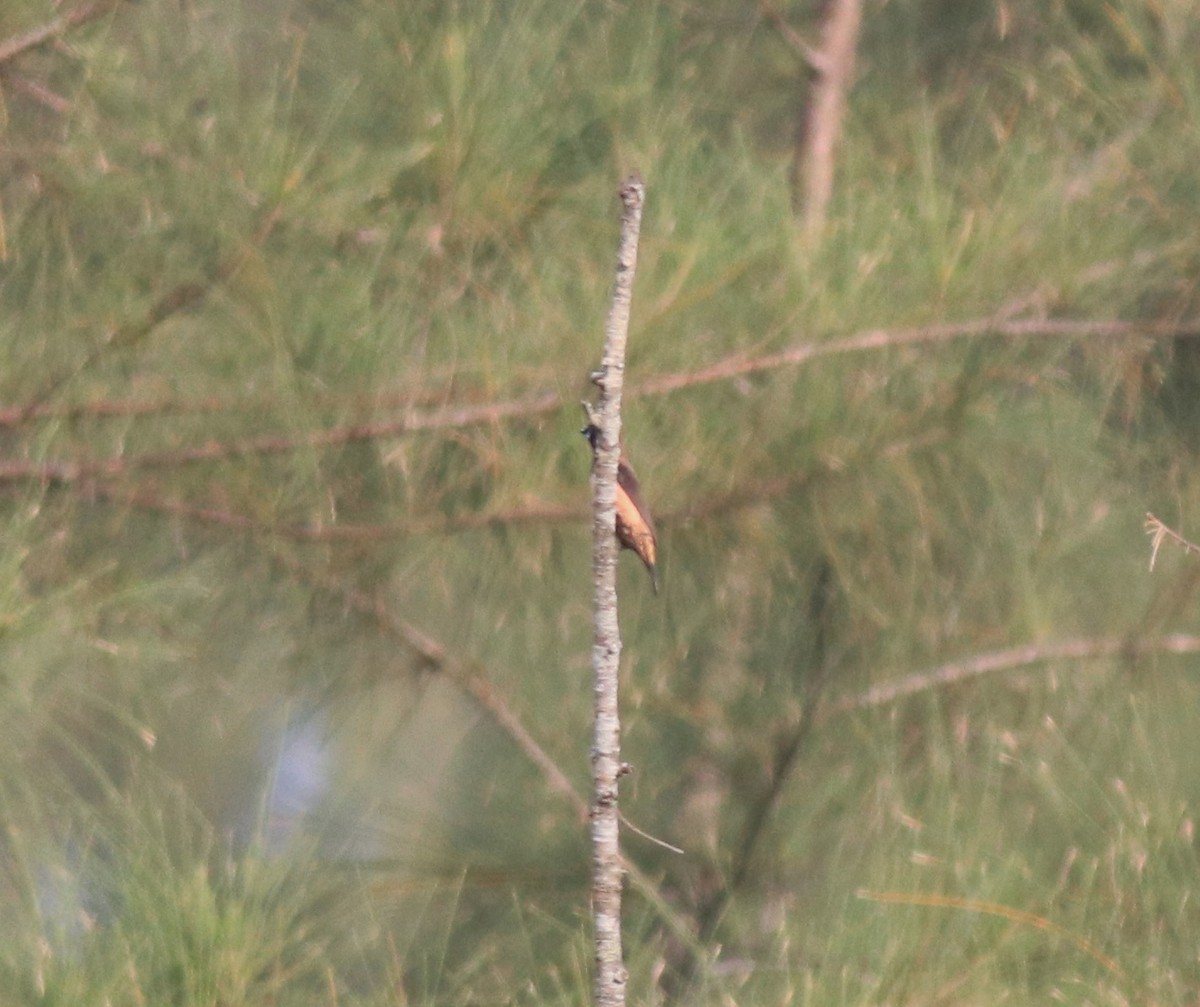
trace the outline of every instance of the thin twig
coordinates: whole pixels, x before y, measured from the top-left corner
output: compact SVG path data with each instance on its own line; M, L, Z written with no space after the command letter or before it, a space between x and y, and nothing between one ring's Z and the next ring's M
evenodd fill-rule
M42 25L10 38L0 43L0 65L63 34L70 29L110 12L120 6L123 0L94 0L81 4L70 11Z
M291 453L295 451L391 438L423 430L461 428L553 411L561 406L562 398L556 393L548 393L538 398L442 409L387 420L358 423L305 433L299 436L267 435L238 441L222 442L211 441L189 448L99 459L38 462L14 459L0 460L0 481L29 480L62 483L94 478L113 478L140 470L177 467L247 457L259 457Z
M799 366L821 357L905 347L990 335L1005 338L1093 338L1138 335L1173 337L1200 335L1200 319L1174 324L1118 320L1095 321L1063 319L1002 320L986 317L963 322L895 329L871 329L841 339L801 342L778 352L755 357L731 356L694 371L662 375L638 384L630 391L631 396L655 395L704 384L724 381L791 366Z
M63 115L71 110L71 101L60 95L41 83L11 71L6 71L3 78L14 91L22 94L58 114Z
M369 617L387 635L401 642L414 652L430 667L443 674L477 702L517 745L533 765L539 769L550 788L565 798L582 823L587 817L587 806L566 775L546 752L483 674L471 667L468 662L453 655L441 642L412 623L394 614L381 597L371 595L343 582L319 577L294 559L281 555L273 555L273 561L288 570L293 577L337 596L350 608Z
M1013 338L1047 336L1063 338L1141 334L1169 338L1200 334L1200 320L1177 324L1113 321L1101 322L1039 319L1011 320L991 316L964 322L895 330L873 329L841 339L797 343L781 352L753 358L739 353L694 371L669 373L629 385L625 391L625 398L645 397L703 384L718 382L787 366L801 365L817 357L988 335ZM413 393L354 394L345 396L316 394L309 400L324 407L361 412L404 410L404 419L387 421L386 434L401 434L409 431L467 427L544 415L574 404L573 400L551 391L524 398L434 408L424 413L415 410L445 393L420 391ZM272 407L271 397L227 400L216 397L193 399L102 400L76 404L37 403L0 408L0 426L13 426L27 419L135 417L149 415L262 411ZM307 442L295 441L293 447L305 447Z
M780 36L803 60L811 70L820 73L826 69L827 63L824 53L810 43L791 26L783 15L765 0L760 0L758 7L760 15L778 32Z
M101 459L34 461L22 459L0 460L0 481L30 480L48 483L64 483L93 478L114 478L141 469L166 468L245 457L288 453L300 450L397 437L419 431L457 429L535 417L561 410L567 402L558 392L546 392L530 398L412 411L401 417L346 425L295 436L271 435L230 442L210 442L191 448ZM799 343L776 353L755 357L735 355L693 371L664 374L633 385L626 393L630 398L651 396L803 364L821 357L880 350L991 335L1004 338L1098 338L1137 335L1171 338L1200 335L1200 319L1177 324L1115 320L1100 321L980 318L971 321L901 329L871 329L843 339ZM40 399L21 407L23 415L32 415L44 407ZM5 413L0 423L13 419Z
M103 481L85 483L87 495L144 511L182 518L196 523L262 533L277 538L303 542L372 543L402 539L420 535L449 534L472 529L530 524L576 521L584 515L580 508L561 505L541 504L497 510L373 525L353 524L297 524L261 519L248 514L163 496L146 489L129 490Z
M158 299L141 319L118 329L96 346L78 362L46 381L24 408L31 412L39 408L63 386L79 375L91 369L100 358L113 350L126 349L139 343L157 329L166 320L204 300L213 288L233 277L251 255L248 249L230 255L218 263L201 282L180 284ZM250 242L251 249L260 247L266 241L279 219L281 208L275 207L264 215Z
M821 722L848 712L888 705L928 690L956 685L987 674L1009 671L1057 660L1087 660L1126 654L1133 656L1156 653L1187 654L1200 652L1200 636L1173 634L1139 641L1120 637L1069 640L1045 644L1031 644L979 655L942 665L932 670L907 676L831 702L822 710Z
M677 855L684 855L686 851L642 829L628 819L624 813L619 813L621 822L626 828L647 841ZM628 868L628 860L624 860L624 865Z
M55 419L78 420L216 414L232 414L242 412L266 412L278 407L281 401L275 396L269 394L252 397L224 398L216 395L194 398L166 395L155 398L125 399L99 399L78 403L43 403L30 406L0 406L0 427L13 427L30 420ZM443 387L427 388L409 392L389 391L341 394L311 390L306 394L306 403L315 407L360 414L371 414L383 411L409 410L447 399L447 393Z
M371 595L342 581L319 575L289 555L272 553L272 562L286 570L294 579L339 599L347 608L367 618L384 634L408 647L430 668L440 673L475 700L492 721L504 731L542 776L550 790L564 798L581 824L589 817L588 804L575 788L566 774L540 744L518 715L492 684L484 670L469 660L456 655L440 641L414 624L395 615L381 597ZM695 948L697 938L677 911L662 897L658 883L649 877L632 861L623 856L621 862L631 884L656 911L660 919L685 946ZM674 848L631 825L634 832L670 849Z

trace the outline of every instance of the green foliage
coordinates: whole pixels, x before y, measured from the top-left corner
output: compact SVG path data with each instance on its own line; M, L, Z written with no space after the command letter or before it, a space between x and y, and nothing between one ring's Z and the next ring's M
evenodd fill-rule
M0 63L0 484L8 544L0 556L0 982L14 1003L340 1004L585 1002L589 995L586 836L563 781L587 798L591 648L586 447L576 432L612 280L616 182L637 166L649 183L628 367L625 440L660 529L664 595L653 599L635 560L620 563L627 818L683 855L632 832L626 948L634 1000L797 1004L1189 1003L1196 985L1195 832L1195 636L1185 637L1199 580L1195 558L1164 550L1152 575L1139 526L1147 509L1186 531L1197 507L1196 196L1200 190L1195 2L868 4L829 221L816 240L798 228L787 174L808 76L788 38L753 4L194 2L118 5ZM0 14L0 43L54 18L55 4L21 0ZM799 5L787 22L817 40L816 5Z

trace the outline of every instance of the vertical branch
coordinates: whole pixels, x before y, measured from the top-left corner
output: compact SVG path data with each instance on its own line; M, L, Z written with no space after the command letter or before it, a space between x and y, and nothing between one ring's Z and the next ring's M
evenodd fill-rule
M846 95L852 80L862 12L862 0L829 0L826 11L821 49L814 63L817 75L805 113L793 165L793 199L803 211L806 231L815 236L823 229L833 189L835 150L840 136Z
M621 404L631 299L645 189L641 177L634 173L619 190L623 207L614 287L606 327L602 367L595 380L601 391L595 421L599 429L592 472L594 624L592 663L594 696L593 791L591 822L593 857L592 901L596 963L595 998L596 1007L624 1007L627 973L623 963L621 936L622 871L618 827L618 779L621 774L618 675L621 644L617 614L615 508L621 422Z

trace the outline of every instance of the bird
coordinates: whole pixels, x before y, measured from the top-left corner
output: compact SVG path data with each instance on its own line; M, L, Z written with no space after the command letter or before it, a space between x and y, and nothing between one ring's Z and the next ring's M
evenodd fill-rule
M653 591L657 596L659 589L657 574L657 540L651 517L641 498L640 485L622 447L618 463L617 479L615 531L621 547L633 551L641 560L649 573ZM594 465L600 431L596 425L589 423L581 432L587 439L592 449Z

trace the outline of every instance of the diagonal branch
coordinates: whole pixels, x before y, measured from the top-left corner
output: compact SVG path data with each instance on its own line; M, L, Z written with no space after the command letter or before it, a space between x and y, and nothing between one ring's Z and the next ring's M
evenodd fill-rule
M979 655L944 664L932 670L911 675L876 686L863 693L843 697L828 704L822 712L821 722L852 711L888 705L928 690L956 685L988 674L1004 672L1060 660L1086 660L1123 655L1200 653L1200 636L1172 634L1138 641L1123 637L1086 638L1042 644L1031 644Z
M1174 324L1138 321L1050 319L999 320L991 316L962 322L893 329L882 328L866 330L842 339L800 342L775 353L754 357L734 355L694 371L662 375L637 385L630 393L635 396L658 394L804 364L822 357L915 346L990 335L1005 338L1095 338L1139 335L1163 337L1200 336L1200 318Z
M10 38L0 43L0 66L24 53L36 48L78 26L101 16L114 10L122 4L125 0L91 0L76 7L64 14L42 25Z
M549 787L567 800L581 822L587 819L587 806L565 774L480 671L468 662L456 657L438 640L408 621L392 613L381 597L371 595L341 581L320 577L294 559L280 554L272 554L272 561L282 567L295 579L336 596L351 609L370 618L383 633L405 645L427 664L457 684L466 694L471 696L508 735L543 776Z
M201 282L177 285L157 300L141 319L117 329L75 364L50 378L23 408L19 421L23 420L40 408L61 388L79 375L90 369L102 356L116 349L126 349L141 342L167 320L204 300L213 289L236 274L249 256L249 250L243 250L229 255L217 264ZM276 225L281 214L280 207L275 207L263 217L250 242L251 248L257 248L264 244Z
M809 43L804 37L791 26L783 15L767 0L760 0L758 7L760 15L778 32L780 36L801 58L812 71L819 73L827 69L827 61L823 52Z
M581 823L588 820L590 808L568 777L489 680L483 669L467 659L458 657L440 641L414 624L394 614L383 599L335 579L320 576L293 558L273 552L270 559L295 580L337 598L349 609L367 618L383 633L407 647L431 668L442 674L478 703L480 707L511 739L543 777L549 789L563 797ZM652 879L631 860L622 855L621 863L632 885L656 912L659 918L685 946L696 950L696 937L677 911L662 897L659 883Z

